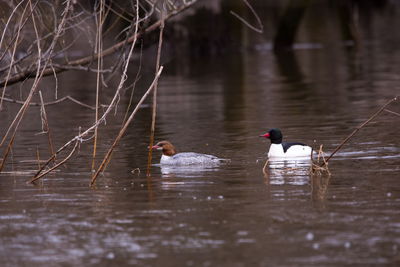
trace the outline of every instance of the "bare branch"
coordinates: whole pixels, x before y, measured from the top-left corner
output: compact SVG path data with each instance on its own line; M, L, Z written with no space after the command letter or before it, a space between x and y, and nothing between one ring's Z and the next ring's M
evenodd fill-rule
M250 4L247 0L242 0L247 6L250 10L256 19L258 24L258 28L257 28L253 26L243 18L236 13L232 11L230 11L230 14L234 16L238 19L248 27L253 30L259 33L263 33L263 25L258 15Z
M65 65L70 66L79 66L88 65L99 57L105 57L110 55L122 48L128 43L132 42L143 34L146 34L155 30L158 29L161 24L161 19L148 27L145 30L131 36L126 40L120 42L104 50L100 53L98 53L75 60L67 62ZM35 77L35 73L37 72L37 68L32 70L28 70L24 72L16 74L9 78L7 81L5 80L0 81L0 87L4 86L6 82L10 85L20 82L26 79ZM174 10L167 14L164 20L168 20L193 5L197 1L191 1L186 4L179 7L178 9ZM48 66L42 70L42 76L53 75L53 69ZM61 67L55 67L54 70L56 73L60 73L68 69Z

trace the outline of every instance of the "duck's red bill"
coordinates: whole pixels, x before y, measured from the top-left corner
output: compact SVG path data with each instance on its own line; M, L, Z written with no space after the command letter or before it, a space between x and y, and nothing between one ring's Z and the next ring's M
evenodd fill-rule
M270 134L268 133L263 134L265 135L261 135L258 137L262 137L269 138L270 136Z

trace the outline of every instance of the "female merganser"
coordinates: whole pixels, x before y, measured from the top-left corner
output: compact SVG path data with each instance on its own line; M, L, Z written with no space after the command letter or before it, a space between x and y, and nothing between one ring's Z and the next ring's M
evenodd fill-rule
M157 150L162 151L163 154L160 161L160 164L165 165L217 165L223 162L227 162L229 160L216 157L216 156L204 154L189 152L177 153L174 146L168 141L161 141L152 147L153 150Z
M271 145L268 154L268 158L277 159L284 159L303 158L307 158L311 159L313 151L312 147L306 145L302 143L296 142L282 142L283 137L281 131L278 129L272 129L263 135L260 135L260 137L264 137L271 140Z

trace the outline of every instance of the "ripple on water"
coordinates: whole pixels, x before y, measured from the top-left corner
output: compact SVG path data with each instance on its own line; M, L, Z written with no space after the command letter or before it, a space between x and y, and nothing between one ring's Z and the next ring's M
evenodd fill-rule
M342 159L389 159L400 158L400 148L398 147L382 146L378 147L370 148L366 149L362 149L355 151L350 151L342 150L338 152L335 154L333 159L339 160Z

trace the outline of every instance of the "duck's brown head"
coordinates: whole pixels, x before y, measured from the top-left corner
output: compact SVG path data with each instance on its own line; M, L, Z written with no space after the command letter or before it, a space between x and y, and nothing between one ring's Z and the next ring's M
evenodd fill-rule
M174 146L168 141L161 141L152 147L153 150L158 150L162 151L164 155L168 156L172 156L176 154L176 151Z

